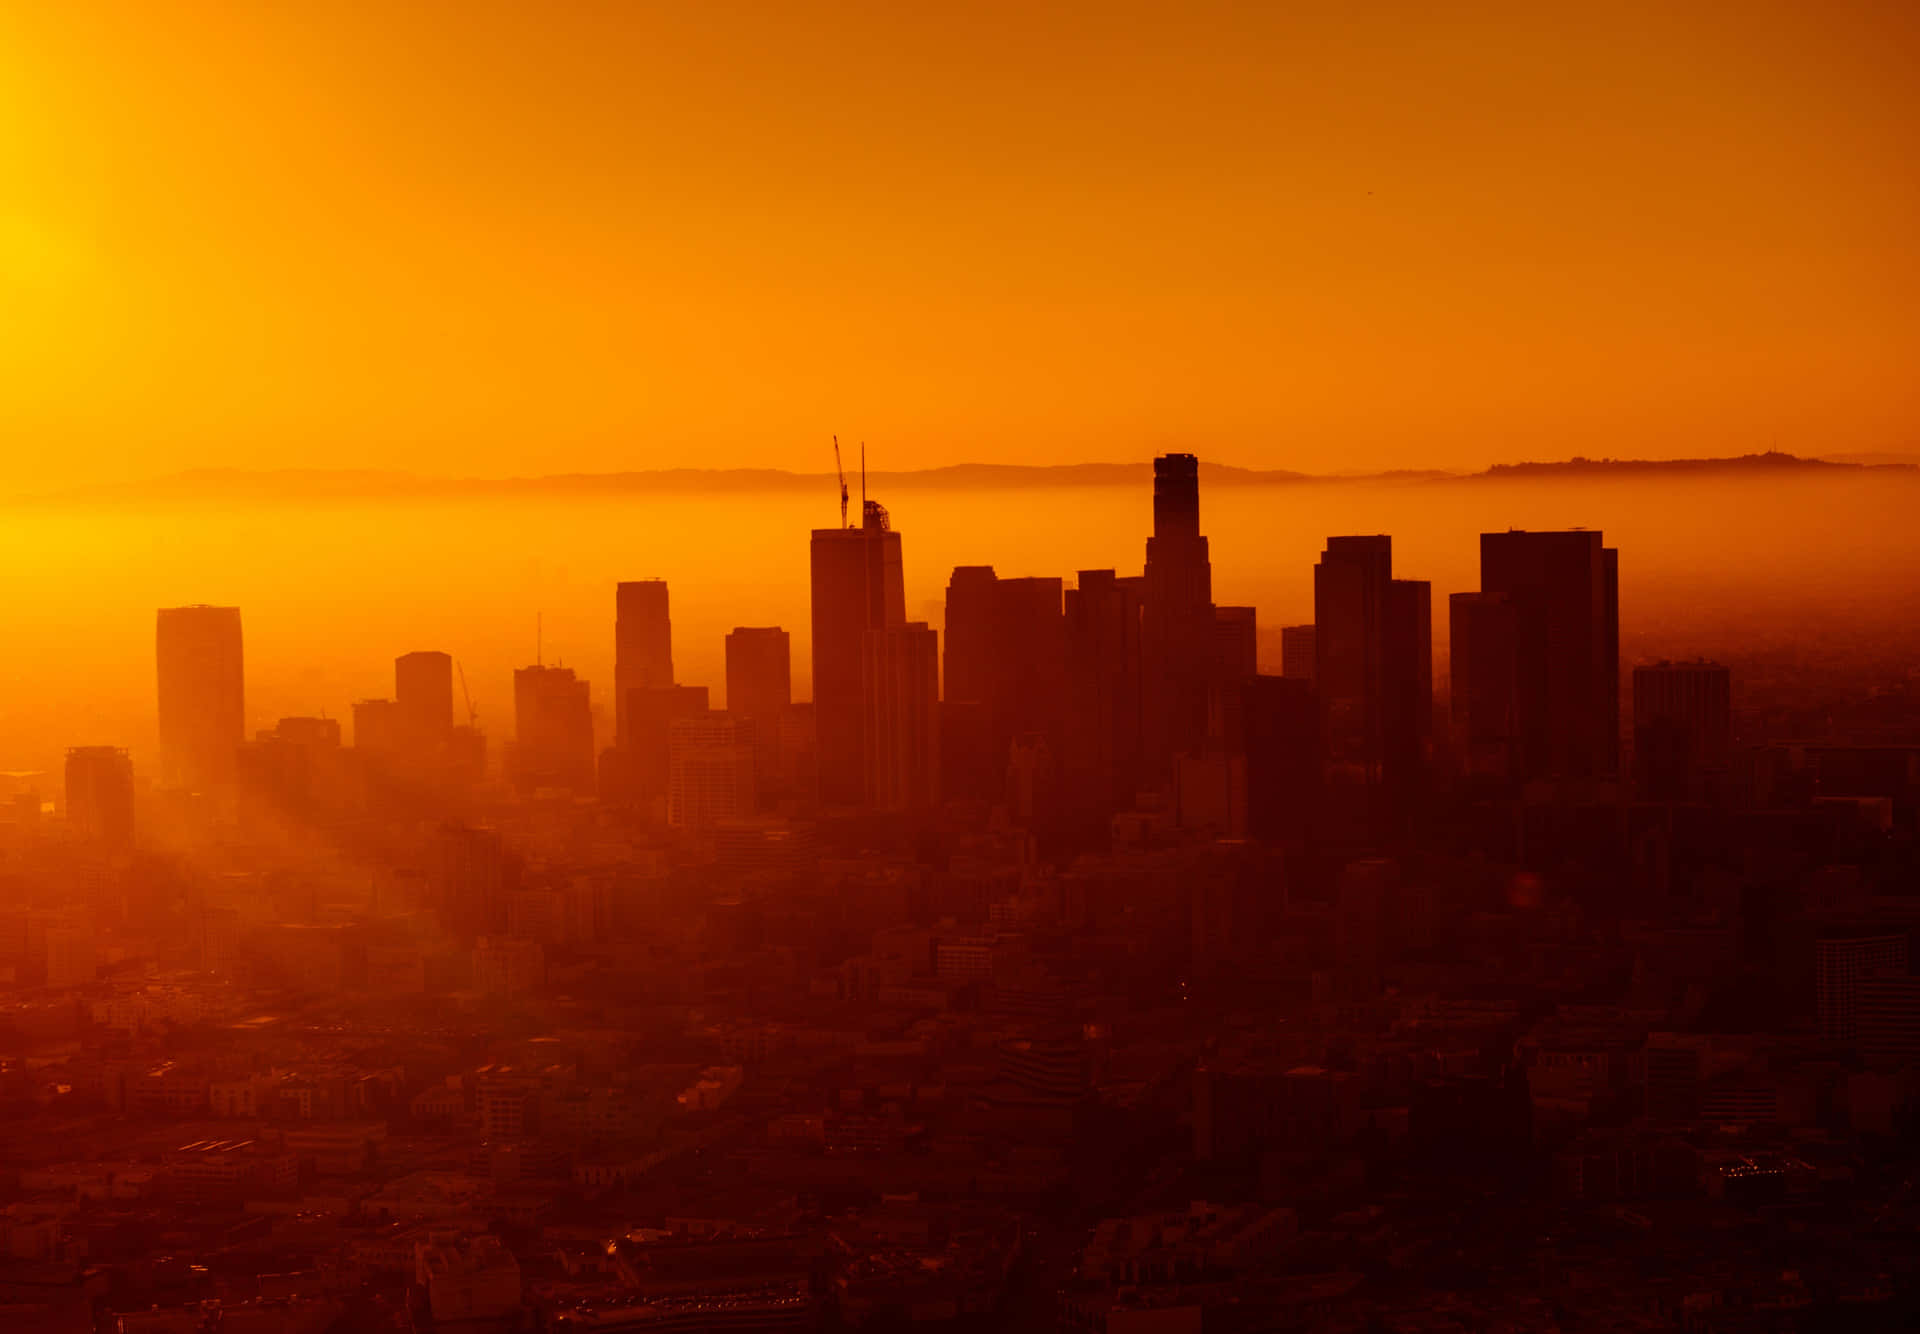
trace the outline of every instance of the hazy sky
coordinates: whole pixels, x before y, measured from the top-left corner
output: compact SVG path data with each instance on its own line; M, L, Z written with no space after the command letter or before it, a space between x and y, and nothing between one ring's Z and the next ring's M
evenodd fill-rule
M1520 457L1910 449L1920 442L1920 7L1911 3L1085 4L363 3L70 3L0 7L0 489L111 479L206 465L390 467L484 475L681 465L827 467L827 433L868 440L886 465L1136 458L1175 442L1227 463L1313 469L1472 465Z

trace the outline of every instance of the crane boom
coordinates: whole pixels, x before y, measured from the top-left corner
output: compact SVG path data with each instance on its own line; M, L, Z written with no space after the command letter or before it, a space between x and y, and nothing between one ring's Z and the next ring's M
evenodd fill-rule
M847 527L849 498L849 493L836 434L833 439L839 488L841 525L843 529Z
M477 724L477 711L474 707L469 693L463 667L456 661L456 669L459 675L462 694L468 715L470 727Z

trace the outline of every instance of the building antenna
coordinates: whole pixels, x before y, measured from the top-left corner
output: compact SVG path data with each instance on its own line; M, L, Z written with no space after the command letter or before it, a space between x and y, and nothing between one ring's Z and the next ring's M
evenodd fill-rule
M861 474L863 507L862 512L864 526L867 501L866 466L866 450L864 440L861 445Z
M839 488L841 525L844 530L847 526L849 495L843 467L841 461L841 454L836 434L833 439Z
M536 666L543 666L543 612L537 611L536 616Z

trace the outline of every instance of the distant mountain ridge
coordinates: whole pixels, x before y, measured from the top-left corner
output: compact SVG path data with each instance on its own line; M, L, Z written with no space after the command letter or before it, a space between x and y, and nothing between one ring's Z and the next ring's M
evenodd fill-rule
M571 473L493 479L440 477L394 471L303 469L193 469L144 481L89 486L15 500L15 504L40 505L242 501L260 502L613 495L649 492L780 491L832 487L834 475L780 470L677 468L610 473ZM1770 452L1733 457L1671 460L1588 459L1497 464L1477 472L1409 470L1329 475L1201 462L1201 480L1210 485L1241 486L1350 484L1409 485L1520 480L1591 480L1634 477L1682 478L1920 472L1915 463L1820 459ZM865 479L869 490L891 493L921 489L981 490L1052 487L1143 486L1151 483L1152 462L1055 465L959 464L918 470L870 471Z

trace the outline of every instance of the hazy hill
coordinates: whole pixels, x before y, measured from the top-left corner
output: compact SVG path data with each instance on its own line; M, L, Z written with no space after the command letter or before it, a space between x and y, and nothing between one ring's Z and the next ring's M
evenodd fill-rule
M452 478L373 470L192 470L143 481L77 488L17 501L26 504L133 504L181 502L308 502L329 500L591 495L673 492L761 492L833 488L833 475L769 469L675 469L625 472L560 474L497 479ZM1750 476L1771 478L1872 472L1913 474L1916 464L1877 457L1870 461L1830 460L1770 452L1729 458L1666 460L1588 459L1500 464L1472 473L1420 470L1320 475L1201 462L1202 481L1209 486L1288 486L1342 483L1413 485L1440 482L1591 480L1607 477L1661 479ZM991 464L961 464L920 470L870 471L865 482L870 493L883 496L924 489L978 490L1150 485L1151 462L1042 466ZM848 481L857 501L861 481L851 474Z

